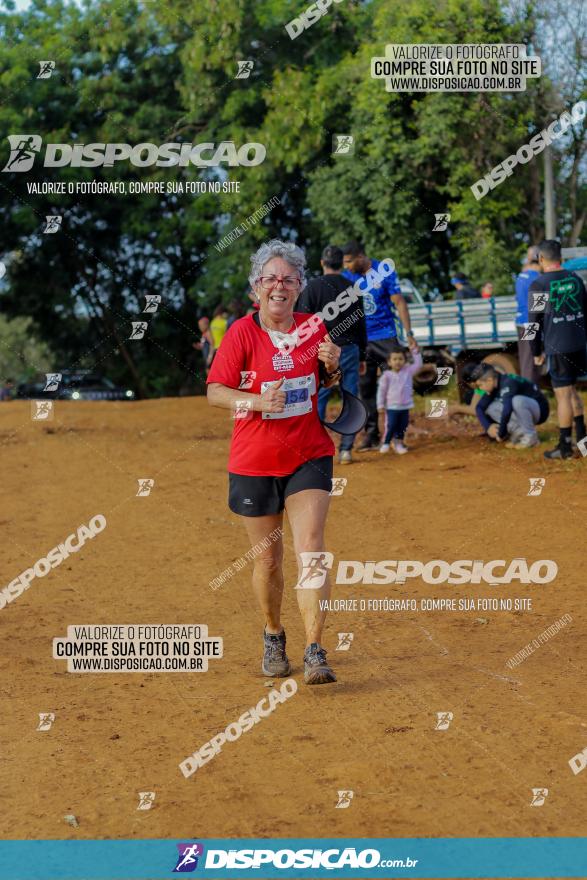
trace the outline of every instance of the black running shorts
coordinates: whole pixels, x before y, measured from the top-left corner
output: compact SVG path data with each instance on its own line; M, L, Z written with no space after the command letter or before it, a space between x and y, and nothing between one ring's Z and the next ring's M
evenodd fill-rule
M579 376L587 375L587 353L585 348L581 350L567 353L549 354L547 357L547 366L551 379L553 388L569 386L575 384Z
M235 513L244 516L255 517L280 513L284 508L287 497L303 490L318 489L330 493L332 486L333 462L332 456L324 456L304 463L291 474L284 476L251 476L229 473L229 509Z

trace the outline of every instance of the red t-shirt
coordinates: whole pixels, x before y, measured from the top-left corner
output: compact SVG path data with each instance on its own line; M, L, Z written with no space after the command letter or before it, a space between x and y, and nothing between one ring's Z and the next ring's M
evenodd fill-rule
M285 352L276 348L267 332L256 323L256 315L248 315L234 322L225 335L215 357L206 383L218 383L253 394L262 394L262 383L276 381L283 376L286 380L282 389L287 391L287 416L280 418L257 411L249 411L244 418L235 418L229 460L229 472L252 476L287 476L307 461L334 454L334 445L318 418L317 407L317 393L319 386L319 365L317 350L326 333L325 325L317 317L295 312L294 317L298 330L298 344Z

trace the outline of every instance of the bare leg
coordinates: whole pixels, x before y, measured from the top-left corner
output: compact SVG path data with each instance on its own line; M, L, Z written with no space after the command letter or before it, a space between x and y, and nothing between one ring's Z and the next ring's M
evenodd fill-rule
M293 494L286 499L286 510L291 527L300 576L303 568L300 553L315 552L318 559L318 566L324 573L324 583L317 589L296 589L297 598L305 629L307 645L321 642L322 632L326 615L326 611L320 609L320 600L328 598L330 594L330 584L327 569L320 562L320 552L324 552L324 528L330 500L328 492L316 489L310 489Z
M572 409L573 417L577 417L584 414L584 408L582 399L577 390L575 386L572 386Z
M573 411L574 386L554 387L554 391L557 403L557 412L559 428L572 428Z
M268 548L262 549L254 558L252 580L254 592L265 618L265 626L267 633L277 634L282 631L280 616L284 583L282 567L283 557L283 540L281 535L274 539L269 537L274 530L281 527L283 523L283 513L258 517L243 517L251 547L255 547L266 538L271 542Z

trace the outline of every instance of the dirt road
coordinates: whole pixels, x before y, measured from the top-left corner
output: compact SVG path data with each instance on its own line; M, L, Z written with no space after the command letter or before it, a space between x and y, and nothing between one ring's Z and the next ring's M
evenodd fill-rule
M32 422L28 402L0 405L0 437L3 448L3 586L96 514L106 516L107 528L0 611L3 640L3 681L9 695L1 721L5 835L12 838L252 837L569 836L585 834L587 774L573 775L567 761L587 746L587 711L585 695L585 462L546 463L539 449L520 453L488 446L471 426L431 427L418 417L406 457L372 454L335 474L349 479L343 494L332 499L327 546L339 560L551 559L559 565L556 580L545 585L428 585L417 579L406 584L337 586L336 598L531 597L532 611L340 612L329 615L326 643L340 681L329 687L307 688L302 677L303 634L292 588L284 598L288 646L299 691L187 780L177 764L268 693L259 671L262 623L251 596L248 565L214 591L208 583L249 549L243 528L226 507L226 463L231 421L224 412L210 410L201 398L130 403L58 402L52 423ZM203 673L70 674L52 655L52 640L73 624L142 623L207 623L210 634L224 638L224 656ZM566 613L573 620L514 669L505 662ZM296 567L287 531L286 566L290 587L296 582ZM151 810L137 811L139 791L157 793ZM350 651L335 651L338 632L354 633ZM529 478L547 477L541 496L528 496ZM56 713L50 731L36 731L41 711ZM531 808L532 788L549 789L544 806ZM339 790L355 792L349 808L335 809ZM155 480L150 496L137 498L138 479ZM436 729L439 711L453 713L448 729ZM66 813L77 816L78 829L63 821Z

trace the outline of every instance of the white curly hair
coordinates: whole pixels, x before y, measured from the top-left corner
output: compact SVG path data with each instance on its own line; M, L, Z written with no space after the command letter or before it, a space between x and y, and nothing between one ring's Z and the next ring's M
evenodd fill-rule
M280 257L290 264L300 279L300 292L305 288L306 284L305 272L306 260L303 250L292 242L285 242L278 239L274 239L261 245L255 253L251 255L251 270L249 276L249 282L253 288L262 274L264 265L271 259L275 257Z

